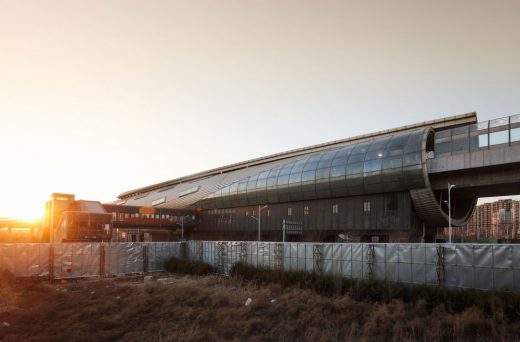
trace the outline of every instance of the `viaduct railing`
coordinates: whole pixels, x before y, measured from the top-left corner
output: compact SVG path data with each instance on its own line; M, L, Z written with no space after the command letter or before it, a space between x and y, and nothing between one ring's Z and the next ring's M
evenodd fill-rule
M520 245L498 244L385 244L337 243L228 242L213 241L191 241L184 243L177 242L149 243L114 243L108 244L94 243L42 244L0 244L0 267L20 277L47 277L51 279L60 279L84 277L102 277L163 271L167 260L172 257L185 256L192 260L204 261L215 267L220 274L227 274L234 263L241 261L251 265L290 271L303 271L336 275L344 278L389 280L410 284L420 284L439 285L457 288L473 288L485 290L500 289L520 291Z

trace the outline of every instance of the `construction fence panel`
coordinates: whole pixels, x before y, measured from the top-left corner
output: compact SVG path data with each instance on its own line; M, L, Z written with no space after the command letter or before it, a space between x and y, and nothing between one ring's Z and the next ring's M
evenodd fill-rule
M365 261L365 244L352 244L352 256L351 260L352 266L352 278L361 279L366 278L367 273L366 271L367 269Z
M493 288L498 289L507 289L511 290L515 288L514 279L513 256L512 249L513 249L511 245L493 245L494 267L493 271L494 273L493 277L494 281Z
M106 256L106 265L107 275L139 274L144 272L143 264L144 260L143 249L144 243L131 242L127 243L114 243L107 245Z
M424 247L425 269L425 284L434 285L439 283L438 271L440 262L438 252L438 245L432 244L425 244L420 246Z
M213 266L213 267L217 267L218 265L217 252L217 243L212 241L203 241L200 247L202 248L202 261L207 263Z
M59 243L50 245L53 249L53 273L54 279L62 279L73 278L92 277L99 276L100 272L100 243Z
M500 244L397 244L263 242L191 241L186 243L176 242L138 243L79 243L45 244L8 243L0 244L0 270L8 271L19 277L48 277L55 279L134 274L164 270L168 258L187 255L189 259L209 263L220 273L228 274L232 266L240 260L251 265L276 269L322 273L357 279L379 279L414 284L442 285L455 288L473 288L485 290L499 289L520 290L520 245Z
M342 256L343 264L342 273L343 277L347 278L351 278L353 277L352 268L352 244L341 244Z
M173 257L181 258L181 242L159 242L155 243L147 243L148 249L148 272L162 271L166 270L166 264L169 259Z
M49 244L27 243L5 243L0 245L0 271L7 271L18 277L46 277L49 273Z
M513 279L514 286L513 288L518 291L520 291L520 248L515 248L513 249L512 250L512 259Z

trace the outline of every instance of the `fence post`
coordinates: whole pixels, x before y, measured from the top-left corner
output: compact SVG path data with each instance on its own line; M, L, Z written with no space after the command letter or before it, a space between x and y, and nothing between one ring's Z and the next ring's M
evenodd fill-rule
M374 245L370 244L369 243L367 250L366 255L367 261L368 275L367 275L369 280L371 280L375 277L373 276L374 272L373 270L375 255L375 249Z
M182 241L180 245L180 257L183 259L187 259L188 255L187 248L187 242L183 241Z
M281 243L276 243L274 253L275 251L275 268L279 270L282 270L283 268L283 244Z
M217 242L217 273L222 274L226 273L225 272L224 261L225 263L225 243L223 242Z
M52 283L54 279L54 246L50 246L49 249L49 282Z
M143 245L143 273L148 273L148 247L147 245Z
M445 275L444 258L445 253L444 248L443 246L438 245L436 249L437 255L437 265L436 269L437 275L437 285L439 286L444 284Z
M319 274L323 273L322 272L322 252L323 247L322 244L314 244L313 247L313 255L314 267L314 271Z
M101 244L100 247L100 260L99 269L100 277L103 278L105 277L105 246Z
M247 243L245 242L241 242L240 245L240 261L244 263L247 261Z
M202 242L198 242L198 259L199 261L203 261L204 259L204 243Z

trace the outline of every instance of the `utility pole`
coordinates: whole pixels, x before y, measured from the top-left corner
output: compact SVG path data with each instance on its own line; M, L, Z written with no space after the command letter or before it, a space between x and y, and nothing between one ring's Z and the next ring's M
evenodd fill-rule
M452 234L451 217L451 191L455 186L454 184L450 184L448 181L448 198L449 224L449 242L451 245L452 241Z

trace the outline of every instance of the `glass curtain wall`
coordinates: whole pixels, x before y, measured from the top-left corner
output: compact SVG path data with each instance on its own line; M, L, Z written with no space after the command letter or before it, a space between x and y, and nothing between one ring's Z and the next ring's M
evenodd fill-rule
M378 193L407 190L425 186L422 161L423 143L427 128L374 139L342 147L323 151L273 168L233 183L214 193L200 203L204 207L232 207L268 203L283 202Z

